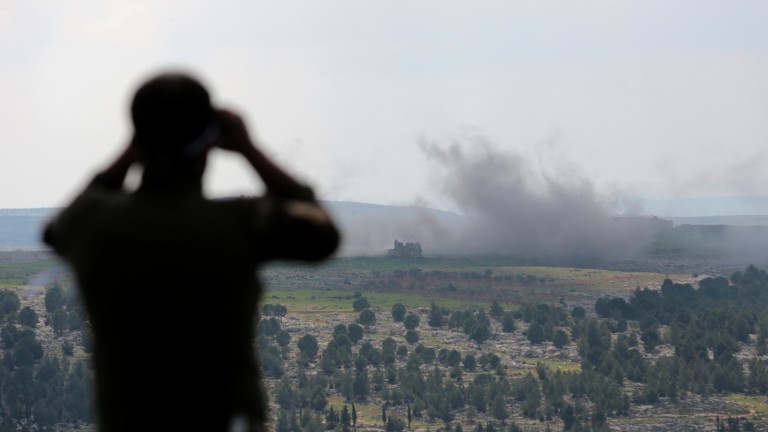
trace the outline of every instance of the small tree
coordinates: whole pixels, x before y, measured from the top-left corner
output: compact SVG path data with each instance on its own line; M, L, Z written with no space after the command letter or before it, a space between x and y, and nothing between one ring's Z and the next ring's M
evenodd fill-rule
M444 319L442 309L437 305L435 301L431 301L431 309L428 318L428 323L430 327L441 328L444 324Z
M499 393L494 399L491 406L491 412L494 417L499 420L504 421L508 418L510 414L503 396Z
M54 330L54 334L61 335L67 327L68 320L68 316L67 312L63 309L57 309L51 316L51 325Z
M464 358L463 361L464 369L468 371L473 371L475 370L477 365L475 357L471 354L467 354Z
M397 343L396 342L393 338L389 337L387 337L382 343L382 350L384 355L393 354L394 354L397 347Z
M405 430L405 422L401 419L399 417L395 417L389 416L385 425L385 430L388 432L397 432Z
M495 318L500 318L504 312L504 308L503 307L498 300L494 299L492 302L490 309L490 314Z
M69 357L73 356L74 352L74 345L70 342L65 340L62 344L62 351L65 356Z
M368 378L367 371L360 371L356 373L353 383L353 391L356 396L361 399L365 399L368 395L370 391L369 379Z
M564 431L570 431L573 426L576 419L575 411L572 404L567 404L564 410L562 411L561 416L564 425L563 428Z
M355 312L360 312L366 309L369 309L371 306L368 300L364 297L360 297L353 301L353 308Z
M341 335L339 334L348 335L348 326L347 326L343 324L338 324L334 326L333 335L334 338L339 335Z
M366 357L360 355L355 358L354 364L357 371L360 372L365 371L368 365L368 361Z
M419 324L420 320L419 316L412 313L410 313L405 317L404 321L404 325L407 330L411 330L416 328Z
M407 406L407 416L408 426L409 430L411 428L412 416L411 407L410 402Z
M294 400L294 392L293 387L287 375L283 375L283 376L275 388L275 399L279 406L284 410L288 410L293 406Z
M326 416L326 425L328 430L333 430L338 422L338 416L334 411L333 407L331 406L327 415Z
M490 337L490 332L488 328L485 324L477 324L472 330L471 335L470 333L470 338L481 344L488 340Z
M64 306L65 302L63 290L56 283L46 289L45 301L46 312L52 313L60 308Z
M553 336L553 340L552 340L554 344L557 348L562 348L568 344L569 342L569 338L567 334L564 330L560 329L558 329Z
M516 328L513 313L509 312L505 312L502 316L502 332L509 333L514 332Z
M456 366L460 364L462 360L461 354L458 350L454 349L452 349L448 354L446 359L446 363L450 366Z
M276 341L280 347L285 348L288 346L291 340L291 335L285 330L281 330L277 332L276 337L275 336Z
M427 364L431 364L435 360L436 356L436 353L433 347L426 347L420 353L422 361Z
M349 405L345 404L344 405L340 415L340 422L342 426L342 431L345 432L349 432L351 423L351 418L348 406Z
M391 313L392 317L395 322L402 322L404 318L406 313L406 309L404 305L401 303L397 303L393 305Z
M297 343L297 346L301 353L303 353L310 361L314 359L318 352L318 345L316 337L310 334L306 334L301 337Z
M406 333L405 338L407 343L412 345L418 342L419 340L419 335L418 331L414 330L408 330Z
M353 323L348 326L348 336L352 343L356 343L364 338L364 333L363 328L360 324Z
M408 354L408 348L404 345L399 345L396 350L396 355L402 359L404 359Z
M276 426L276 432L290 432L290 425L288 415L286 410L282 410L278 418Z
M38 317L35 311L28 306L24 306L19 313L19 321L21 325L32 328L36 328L38 321Z
M386 408L386 404L385 402L382 406L382 412L381 417L383 425L384 424L386 424L387 417Z
M362 311L361 310L359 317L359 323L365 326L369 326L375 322L375 312L370 309L366 309Z
M533 322L529 327L526 333L526 336L529 341L534 344L538 344L544 341L544 330L542 326L537 322Z

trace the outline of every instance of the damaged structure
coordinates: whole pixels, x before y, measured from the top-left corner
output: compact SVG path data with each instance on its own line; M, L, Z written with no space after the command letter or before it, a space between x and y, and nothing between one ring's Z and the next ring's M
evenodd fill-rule
M405 243L395 240L394 243L394 248L387 251L387 257L406 258L422 258L422 248L419 242L405 242Z

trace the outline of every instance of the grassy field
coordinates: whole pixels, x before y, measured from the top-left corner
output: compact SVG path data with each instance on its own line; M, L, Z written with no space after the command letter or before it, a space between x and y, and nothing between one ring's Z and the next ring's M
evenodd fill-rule
M32 252L0 252L0 287L16 287L26 285L40 283L35 277L43 273L48 270L61 267L62 263L48 254Z
M415 268L424 272L437 271L460 273L473 272L483 274L490 270L492 278L498 276L515 278L519 276L536 278L536 283L561 287L585 287L589 289L602 290L614 288L617 283L627 286L641 285L656 282L665 276L657 273L635 272L628 272L572 267L536 266L514 263L507 259L495 257L459 258L460 257L409 259L395 259L376 257L359 257L357 258L341 258L333 260L321 268L351 271L374 271L382 272L400 270L406 271ZM672 275L680 278L687 275Z
M303 315L332 312L339 313L354 313L352 303L355 298L353 292L337 290L314 290L306 289L284 290L267 290L263 297L263 303L279 303L285 305L289 311ZM393 304L402 303L411 308L430 307L432 301L436 300L433 296L405 293L390 293L367 292L361 293L373 306L373 310L378 313L389 313ZM465 307L470 308L488 307L488 303L481 301L466 301L446 299L439 300L440 306L452 309ZM517 307L512 306L505 309L513 310Z
M645 272L624 272L608 270L568 267L517 265L499 258L452 258L400 259L363 257L359 258L339 258L320 266L306 266L279 264L266 266L263 275L265 289L264 302L285 304L292 310L308 315L324 312L343 313L351 312L352 295L357 291L369 299L376 312L388 313L392 305L398 302L414 307L427 307L434 300L447 309L487 307L491 301L498 300L509 310L524 302L529 302L592 301L602 295L627 293L638 287L658 287L667 276L678 282L692 282L691 275L669 275Z
M403 303L411 310L430 307L433 301L447 309L488 309L493 300L497 300L509 311L514 311L524 302L569 303L592 303L598 296L617 293L625 294L637 287L658 287L666 276L656 273L616 271L567 267L546 267L513 265L498 258L479 259L461 258L426 259L393 259L381 257L377 258L339 258L320 266L276 264L267 266L262 273L265 290L261 303L278 303L287 307L288 315L313 324L318 324L328 320L351 321L358 317L351 307L356 294L366 297L379 318L389 319L392 306L396 303ZM425 343L434 343L437 348L443 344L438 340L432 340L426 332L422 335ZM676 279L681 280L691 276L679 275Z
M536 366L538 363L542 363L547 366L548 369L554 372L560 371L561 372L578 372L581 370L581 366L578 364L569 362L544 359L528 358L523 358L522 363Z
M732 395L725 396L724 399L741 405L746 409L750 411L750 413L760 418L765 418L768 414L768 396L757 396L741 394L730 394Z

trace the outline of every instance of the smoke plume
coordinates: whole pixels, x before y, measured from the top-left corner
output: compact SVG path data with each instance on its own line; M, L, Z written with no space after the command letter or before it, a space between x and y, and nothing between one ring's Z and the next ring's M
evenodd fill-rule
M591 262L630 257L652 239L654 228L647 220L616 218L607 211L589 180L567 169L565 174L542 172L532 161L517 153L498 149L494 144L482 137L475 137L467 140L444 143L422 141L419 146L436 168L436 176L440 189L466 217L466 225L451 238L443 238L440 247L445 254L499 254L543 261L568 262Z

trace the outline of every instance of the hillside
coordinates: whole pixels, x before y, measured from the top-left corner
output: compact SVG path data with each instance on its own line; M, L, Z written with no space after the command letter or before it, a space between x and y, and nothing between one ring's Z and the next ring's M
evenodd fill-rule
M409 422L412 430L477 430L478 424L498 430L617 430L621 431L718 430L717 424L740 421L740 430L767 430L768 371L752 360L765 360L764 315L768 274L751 267L728 280L697 275L519 265L503 257L470 257L403 259L359 257L335 259L323 266L269 265L263 273L265 287L259 345L272 410L273 430L320 431L334 423L344 431L341 411L355 409L357 430L383 431L382 411L387 412L387 430L402 430ZM4 380L0 386L18 386L24 371L34 371L30 395L48 395L46 401L18 399L10 388L0 388L0 400L13 416L0 420L0 428L33 421L44 430L87 430L92 421L87 368L89 338L71 294L71 275L58 273L44 280L40 277L58 266L46 253L1 252L0 261L0 295L9 310L2 316ZM712 317L723 317L722 330L699 335L696 325L719 327Z
M459 230L463 219L460 215L442 210L410 206L395 206L350 202L322 201L336 219L344 235L344 243L340 252L342 256L367 255L381 255L390 247L395 239L406 240L418 240L424 242L435 236L435 229ZM37 208L35 209L0 209L0 251L21 250L34 250L44 248L40 240L40 233L47 219L59 209L53 208Z
M43 246L40 240L40 232L44 223L50 215L54 213L57 209L49 208L38 208L36 209L0 209L0 250L12 250L20 249L22 250L39 249Z

